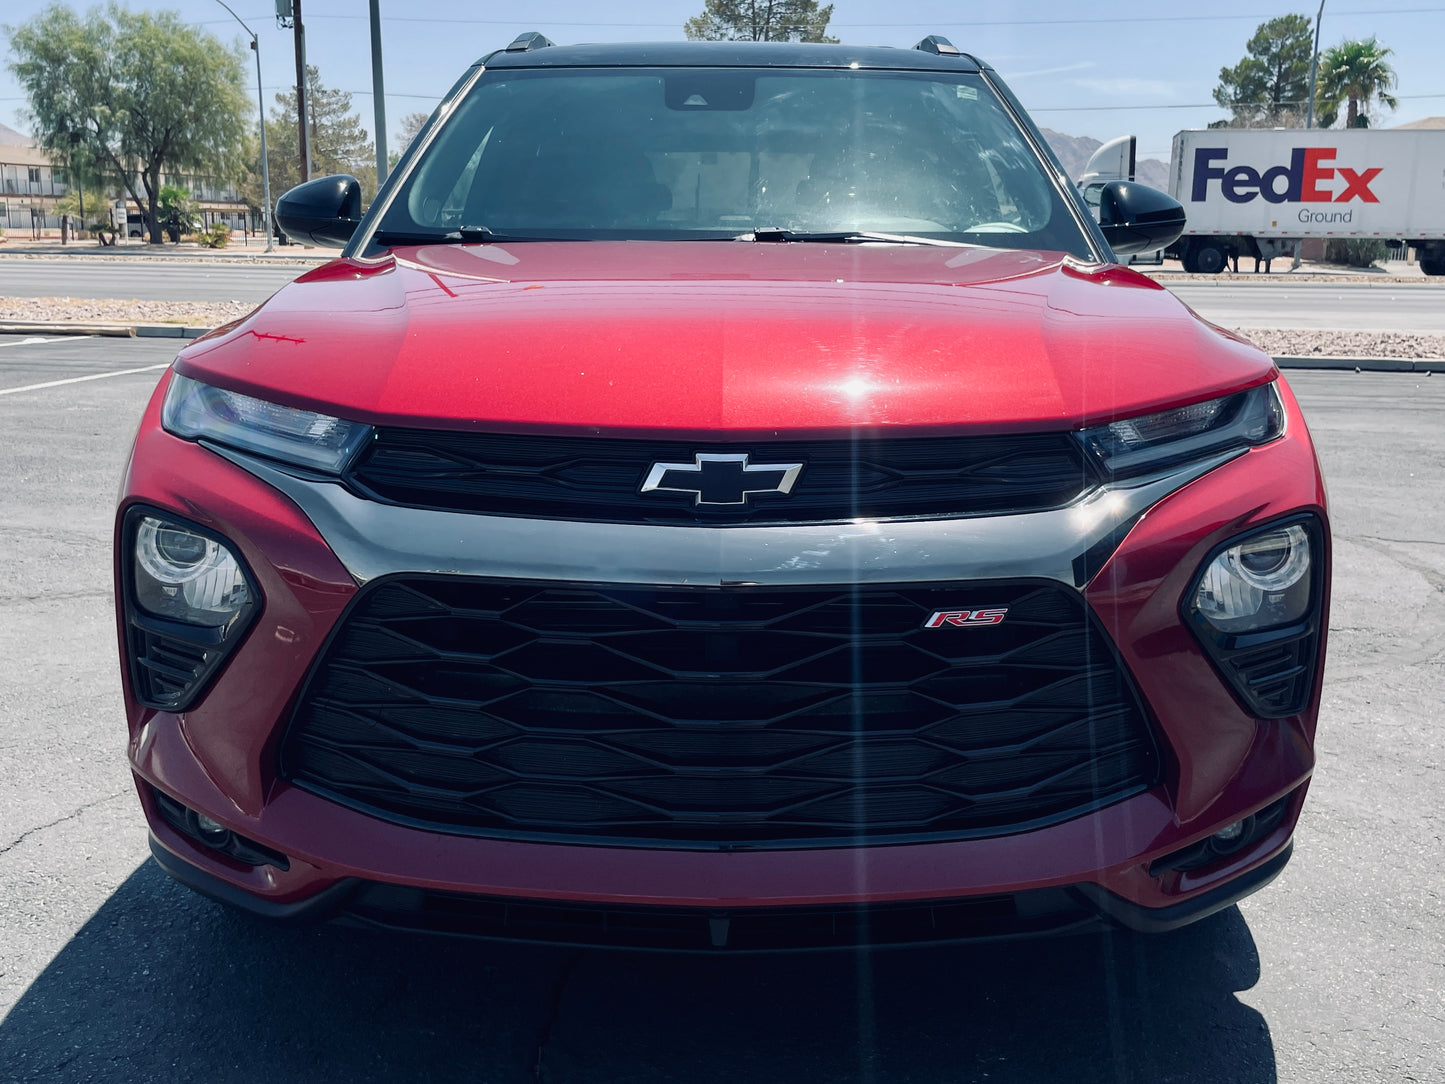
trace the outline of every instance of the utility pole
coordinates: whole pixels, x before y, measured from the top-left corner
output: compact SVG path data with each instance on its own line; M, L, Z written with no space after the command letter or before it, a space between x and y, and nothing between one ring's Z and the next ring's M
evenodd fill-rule
M302 18L301 0L293 0L294 20L294 33L297 73L300 172L303 182L311 180L311 160L309 150L307 126L307 74L306 70L304 29Z
M1316 80L1319 52L1319 47L1322 17L1325 4L1325 0L1321 0L1317 15L1314 39L1314 50L1312 55L1310 71L1307 110L1307 128L1313 128L1316 87Z
M297 78L297 96L300 176L303 182L311 180L311 167L308 143L307 121L305 44L302 17L301 0L276 0L276 15L278 26L293 29L294 35Z
M385 181L388 169L385 104L379 7L379 0L370 0L370 19L376 154L376 169L378 190Z

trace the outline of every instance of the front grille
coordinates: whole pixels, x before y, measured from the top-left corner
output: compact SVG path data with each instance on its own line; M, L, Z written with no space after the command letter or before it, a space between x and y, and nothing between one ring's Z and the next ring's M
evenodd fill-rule
M345 478L353 490L367 498L397 505L478 513L601 522L724 525L839 522L855 518L1016 514L1065 506L1099 482L1069 434L1055 433L958 438L908 438L703 444L668 441L522 436L382 428ZM790 494L756 493L740 504L698 505L689 493L641 489L654 463L693 463L696 454L749 454L755 463L803 463Z
M379 817L453 832L522 838L625 841L644 846L793 846L1000 834L1059 820L1137 792L1156 781L1156 757L1138 703L1108 643L1073 591L1038 582L935 585L710 588L599 586L405 576L373 583L356 599L307 686L281 750L283 777ZM933 612L1006 608L998 625L922 627Z

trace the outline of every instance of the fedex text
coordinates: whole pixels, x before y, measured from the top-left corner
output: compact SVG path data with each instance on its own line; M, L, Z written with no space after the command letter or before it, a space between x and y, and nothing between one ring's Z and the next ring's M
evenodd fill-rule
M1293 148L1288 165L1280 164L1261 171L1246 165L1227 166L1228 148L1196 148L1191 200L1197 202L1206 200L1211 182L1218 182L1220 191L1227 200L1236 203L1248 203L1259 197L1270 203L1342 203L1358 200L1365 203L1379 203L1370 186L1383 171L1380 167L1358 170L1332 165L1338 150L1327 147Z

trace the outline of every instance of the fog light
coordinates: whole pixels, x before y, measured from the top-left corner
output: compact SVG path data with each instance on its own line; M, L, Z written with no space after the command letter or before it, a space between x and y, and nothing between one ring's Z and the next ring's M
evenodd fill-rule
M1227 826L1214 834L1214 840L1224 844L1234 844L1244 835L1246 822L1242 820Z
M231 834L225 826L203 814L196 812L195 817L197 830L200 837L205 843L214 847L221 848L225 846Z

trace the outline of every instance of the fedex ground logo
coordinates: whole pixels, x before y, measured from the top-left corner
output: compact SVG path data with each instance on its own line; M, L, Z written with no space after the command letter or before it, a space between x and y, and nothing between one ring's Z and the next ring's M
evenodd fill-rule
M1227 148L1202 148L1196 148L1191 199L1195 202L1207 200L1211 184L1217 184L1224 198L1234 203L1245 204L1260 198L1270 203L1379 203L1370 186L1382 172L1382 168L1352 169L1332 164L1337 154L1336 148L1324 147L1294 148L1288 164L1278 164L1261 170L1248 165L1229 165Z

